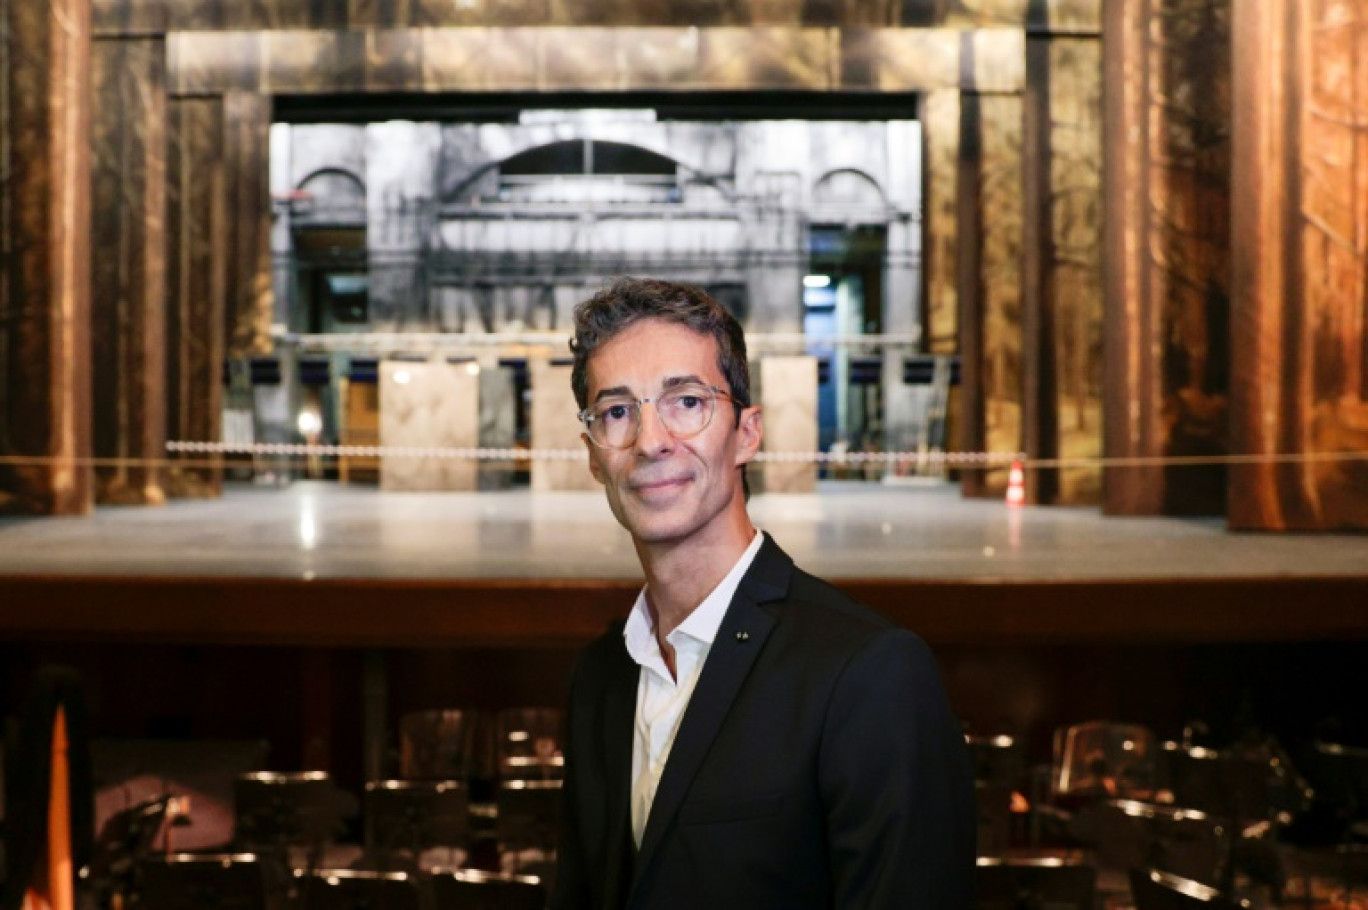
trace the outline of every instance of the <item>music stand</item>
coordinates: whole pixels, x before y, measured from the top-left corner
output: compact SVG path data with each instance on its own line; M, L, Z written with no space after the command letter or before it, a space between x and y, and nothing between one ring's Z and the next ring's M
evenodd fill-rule
M450 848L466 847L469 839L468 791L463 783L456 781L410 781L388 780L370 782L366 785L364 807L367 847L384 861L395 854L408 854L415 860L423 850L439 847Z
M288 858L289 848L297 847L307 848L307 868L313 868L322 849L333 838L339 823L336 790L326 772L308 772L293 774L257 772L237 776L234 785L235 807L235 843L242 849L276 851L280 856Z
M1099 864L1110 869L1153 868L1194 880L1212 883L1219 882L1230 847L1227 828L1203 812L1129 800L1111 800L1098 805L1086 813L1092 824L1092 838L1096 845Z
M965 735L974 771L974 780L1000 784L1014 789L1021 786L1024 766L1020 744L1011 736L1003 734L995 735Z
M1149 869L1131 869L1129 875L1132 894L1136 910L1225 910L1236 905L1224 898L1218 890L1198 882L1165 872Z
M141 860L153 854L154 843L165 821L170 800L170 796L163 796L155 799L144 801L117 812L108 819L102 827L94 845L90 867L90 878L98 900L107 904L117 893L125 898L139 890L138 877Z
M407 713L400 720L400 776L405 779L468 779L476 771L478 739L476 733L478 728L476 712L461 710L429 710Z
M976 870L976 910L1093 910L1096 887L1096 870L1090 866L1074 864L1053 858L1004 860L979 857Z
M146 859L141 865L142 888L140 905L147 910L284 910L284 887L271 887L268 870L253 853L241 854L176 854Z
M1237 824L1266 820L1289 821L1293 812L1305 808L1306 798L1305 792L1295 773L1288 764L1272 755L1249 755L1199 748L1185 748L1174 743L1165 743L1162 754L1175 804L1200 810L1232 820Z
M1368 749L1320 741L1313 743L1312 762L1316 779L1317 795L1336 806L1344 827L1342 837L1346 842L1357 836L1368 837L1368 830L1362 830L1368 815Z
M559 780L563 777L564 761L562 750L564 739L564 714L558 709L538 708L500 710L496 719L496 740L500 779L504 781L528 781Z
M537 876L495 873L473 870L434 873L432 880L433 891L437 906L445 910L544 910L548 900L547 889Z
M980 780L975 782L977 819L977 856L1000 856L1006 852L1010 836L1011 804L1011 788L1004 784Z

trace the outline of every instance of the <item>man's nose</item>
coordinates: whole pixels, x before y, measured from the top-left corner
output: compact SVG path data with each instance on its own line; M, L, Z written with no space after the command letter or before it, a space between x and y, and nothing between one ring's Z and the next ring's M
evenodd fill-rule
M642 403L640 410L640 423L634 448L640 455L655 456L670 450L674 442L674 438L662 421L654 402Z

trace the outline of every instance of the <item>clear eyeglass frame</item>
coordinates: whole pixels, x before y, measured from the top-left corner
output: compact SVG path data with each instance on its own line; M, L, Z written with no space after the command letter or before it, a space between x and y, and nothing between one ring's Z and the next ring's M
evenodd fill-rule
M630 448L636 441L640 433L642 422L642 406L647 403L655 403L659 420L676 440L692 438L707 429L715 415L717 398L722 397L736 401L728 391L717 387L700 383L689 383L669 388L652 398L632 398L628 397L604 399L579 412L576 417L584 424L589 440L603 449L618 450ZM694 428L676 428L672 423L672 409L668 403L695 396L706 401L706 412L700 424ZM625 440L613 444L600 436L606 429L595 430L595 426L606 428L603 419L608 409L626 407L630 410L631 420ZM662 408L662 402L668 406Z

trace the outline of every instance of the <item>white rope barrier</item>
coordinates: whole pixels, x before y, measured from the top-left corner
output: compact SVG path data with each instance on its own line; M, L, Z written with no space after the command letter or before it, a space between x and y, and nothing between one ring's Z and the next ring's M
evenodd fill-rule
M526 347L555 348L569 357L570 334L557 332L469 333L375 333L313 334L273 332L272 337L280 343L309 351L329 351L410 352L459 350L471 348ZM801 332L789 333L747 333L747 347L753 350L792 346L835 347L872 345L893 346L913 346L922 343L921 333L853 334L816 338Z
M224 456L262 456L282 458L343 457L367 458L390 457L457 459L497 462L520 461L576 461L587 457L584 449L467 448L348 445L317 445L282 443L228 443L175 440L166 443L167 458L109 457L86 456L73 457L0 455L0 465L90 464L99 467L221 467ZM1154 456L1031 458L1022 452L953 452L931 451L859 452L794 452L759 452L756 462L805 463L838 465L895 464L902 466L997 469L1019 464L1025 469L1152 467L1157 468L1220 464L1229 465L1285 464L1368 461L1368 451L1250 454L1235 454L1220 456ZM202 456L195 462L186 456Z
M344 445L318 445L283 443L231 443L178 441L166 443L167 451L173 453L266 456L321 457L329 456L355 458L384 457L452 459L484 461L577 461L587 457L584 449L467 448L461 447ZM1006 464L1024 459L1024 453L954 452L851 452L845 453L784 451L760 453L755 460L763 462L854 464L915 462L950 466L967 465Z

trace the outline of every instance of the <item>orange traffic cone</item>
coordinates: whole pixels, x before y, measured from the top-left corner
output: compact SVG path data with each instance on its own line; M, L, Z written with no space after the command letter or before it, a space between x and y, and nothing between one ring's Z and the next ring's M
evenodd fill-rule
M1021 460L1014 460L1010 467L1008 484L1006 494L1006 502L1008 506L1016 507L1024 505L1025 501L1024 476L1024 467Z

